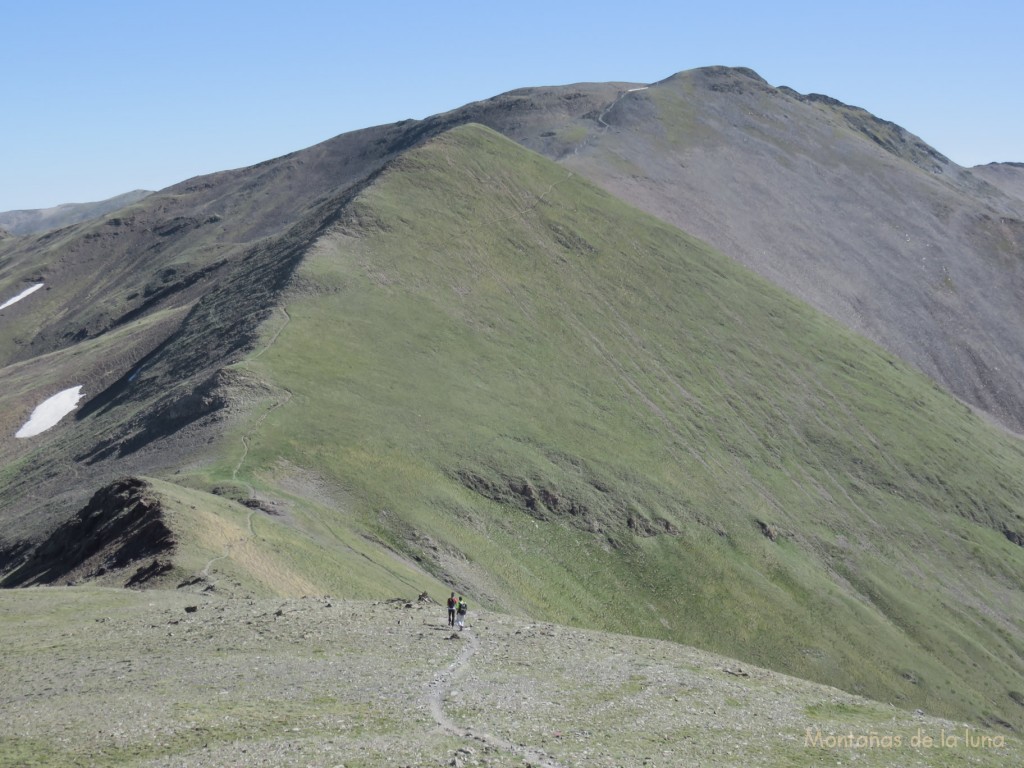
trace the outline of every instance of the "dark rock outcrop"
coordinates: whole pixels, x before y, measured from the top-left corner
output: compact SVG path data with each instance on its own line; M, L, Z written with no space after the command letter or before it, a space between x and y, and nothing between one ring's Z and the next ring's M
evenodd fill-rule
M158 562L155 558L173 551L176 541L165 520L165 512L159 500L152 493L149 484L138 478L129 477L115 481L96 492L85 507L67 522L59 527L19 566L0 581L0 586L11 587L50 584L61 581L78 581L91 579L138 564L137 569L126 579L125 586L135 586L170 569L165 562ZM152 563L143 567L142 562L151 559Z

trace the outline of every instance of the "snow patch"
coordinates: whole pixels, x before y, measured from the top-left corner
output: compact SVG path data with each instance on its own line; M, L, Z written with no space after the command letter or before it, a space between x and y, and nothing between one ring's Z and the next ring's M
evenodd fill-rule
M35 436L53 427L65 416L75 409L79 401L85 395L81 391L82 387L80 385L62 391L39 404L33 411L29 419L14 436L18 438L23 438Z
M16 296L8 300L2 304L0 304L0 311L10 306L38 290L44 286L44 283L39 283L33 285L26 289Z

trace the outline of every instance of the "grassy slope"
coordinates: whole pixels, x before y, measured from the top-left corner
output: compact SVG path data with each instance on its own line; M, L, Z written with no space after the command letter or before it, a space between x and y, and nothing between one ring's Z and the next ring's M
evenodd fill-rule
M346 593L359 596L403 594L430 589L436 593L441 587L411 565L394 560L366 542L344 532L326 531L306 524L301 504L290 520L282 521L229 500L210 496L198 490L154 480L154 487L164 501L173 529L178 535L178 551L174 559L176 570L164 583L172 587L180 579L206 570L217 592L231 594L241 594L298 596L319 594L322 583L341 584Z
M322 241L301 268L287 327L250 368L291 396L260 419L242 466L234 454L212 470L281 494L282 467L300 467L343 503L317 505L322 526L359 533L412 556L488 604L570 623L672 638L899 704L957 717L1023 722L1009 692L1022 691L1021 554L999 531L1021 526L1023 449L895 359L669 226L647 217L484 128L456 129L404 157L351 205L347 223ZM559 501L527 510L522 487ZM324 573L324 589L346 591L342 577ZM782 533L774 543L761 534L760 520ZM670 530L672 535L635 536L637 530Z

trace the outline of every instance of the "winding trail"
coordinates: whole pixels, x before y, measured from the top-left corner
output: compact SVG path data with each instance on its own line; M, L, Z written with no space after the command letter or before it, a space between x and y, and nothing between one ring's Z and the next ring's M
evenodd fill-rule
M600 127L600 134L604 134L611 130L611 126L605 119L606 115L625 98L631 94L647 90L649 86L642 86L625 90L619 93L617 97L600 112L596 119L596 121ZM573 148L572 154L577 155L581 150L589 145L595 137L595 135L587 135L583 140Z
M254 536L252 525L252 517L256 510L254 508L250 508L247 518L247 527L249 535L228 543L225 547L222 554L210 559L206 564L200 574L204 580L210 581L210 570L214 564L229 557L233 547L246 541Z
M248 455L251 437L271 413L286 404L292 399L293 393L286 388L282 388L285 395L280 398L255 421L241 438L243 449L242 453L232 472L232 480L238 482L237 476ZM247 359L256 360L274 344L292 319L284 306L275 307L281 310L285 318L285 322L277 329L264 347ZM250 499L255 498L255 488L246 481L241 481L248 491ZM250 514L249 525L249 530L252 535L251 518Z
M256 495L255 489L248 481L238 481L238 473L248 457L251 437L271 413L285 405L291 400L293 393L287 389L283 389L284 394L254 422L241 438L242 446L242 453L231 474L232 480L238 482L246 488L250 499L254 499ZM228 543L220 555L210 559L206 564L200 574L204 580L210 581L210 570L214 564L228 558L233 547L255 537L252 521L256 508L250 508L246 518L247 536ZM292 319L284 306L278 306L285 318L285 322L275 332L264 347L250 357L250 361L257 358L273 345Z
M453 684L467 673L469 663L480 648L480 642L471 629L456 635L460 640L465 638L467 642L453 661L443 670L437 672L428 686L428 694L427 699L431 715L441 729L461 739L468 739L495 750L511 753L523 758L528 764L542 768L563 768L563 766L540 749L520 744L515 744L503 738L459 724L450 718L444 710L444 703L451 693Z

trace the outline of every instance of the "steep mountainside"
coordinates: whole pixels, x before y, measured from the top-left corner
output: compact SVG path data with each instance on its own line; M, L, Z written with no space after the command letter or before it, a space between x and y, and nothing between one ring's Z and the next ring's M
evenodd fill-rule
M93 466L127 428L135 437L117 450L134 453L156 438L177 433L226 404L211 395L216 370L254 344L258 325L273 314L273 302L313 235L335 216L340 202L392 158L419 139L419 126L409 123L354 132L305 150L248 168L188 180L102 218L47 233L0 241L0 297L5 301L36 285L46 287L0 311L0 358L8 382L0 393L0 430L13 434L38 402L66 386L81 385L89 400L78 416L95 415L107 426L92 423L73 447L61 449L76 458L75 470L57 468L62 458L38 453L24 441L6 440L0 447L0 457L13 480L3 498L5 516L19 519L6 529L5 539L33 538L56 524L112 477L112 470ZM183 458L180 452L162 450L135 459L130 471L166 466ZM109 414L112 404L127 402L130 410ZM76 473L81 482L68 484L64 471ZM181 450L187 455L196 449L191 438ZM124 425L125 413L135 414L132 428Z
M1021 728L1024 684L1024 448L905 363L667 222L672 205L654 218L586 180L598 168L634 168L638 179L606 171L602 183L636 190L656 148L672 161L716 153L678 143L704 136L675 90L704 77L713 99L782 99L805 118L822 110L820 130L837 136L834 168L890 168L879 189L927 190L926 201L945 200L956 190L986 198L1013 222L1013 201L899 131L839 104L771 89L746 71L707 70L640 91L618 84L517 92L430 119L355 132L262 165L184 182L97 221L0 243L0 299L45 285L0 312L0 578L9 586L77 579L245 594L339 594L361 598L455 586L486 605L532 616L686 642L904 706L1000 727ZM11 436L44 397L81 384L87 400L54 429L24 440ZM643 144L652 125L661 125L664 142L627 161L607 146ZM683 194L680 178L667 173L647 201ZM531 151L470 120L491 123L562 162ZM816 203L795 176L791 205ZM1004 252L1004 281L1014 283L1013 249ZM981 286L997 269L969 269ZM803 165L829 164L820 148ZM852 224L835 236L863 237Z
M5 515L16 518L3 536L8 542L35 538L56 525L117 473L94 463L129 429L135 436L115 450L134 453L158 437L185 434L226 403L208 396L216 369L254 345L256 327L273 314L272 302L314 233L330 223L340 203L373 177L386 162L433 135L485 112L495 124L547 132L536 125L568 122L613 98L621 86L605 84L576 89L568 98L557 88L516 92L426 121L409 121L345 134L313 147L253 166L187 180L100 219L43 234L0 239L0 300L5 301L38 284L46 288L0 311L0 366L8 364L9 383L0 393L0 429L11 435L43 397L73 384L82 385L89 400L81 414L107 418L108 427L92 426L70 452L79 460L72 469L57 470L61 457L35 453L19 440L0 445L0 456L13 480L4 495ZM129 472L165 468L193 452L197 438L187 437L181 450L144 451L133 459ZM110 402L135 402L133 427L123 426L123 414L108 415ZM159 361L168 377L138 375ZM77 475L79 482L67 484L65 471ZM120 437L106 436L96 449L96 442L108 429Z
M949 674L955 692L971 688L976 659L952 641L967 625L979 646L1000 659L992 677L1020 674L1018 607L1024 551L1015 543L1024 501L1024 450L890 357L678 232L636 212L488 132L472 127L452 131L405 155L351 203L338 228L328 231L299 269L299 291L288 299L289 324L251 370L293 396L267 417L247 457L246 476L272 490L281 466L302 466L345 494L332 507L444 579L467 585L489 602L569 621L671 637L899 701L961 699L936 683ZM985 683L972 715L1015 719L1017 704Z
M586 176L624 200L695 235L916 366L958 396L1016 431L1024 433L1024 339L1017 331L1024 319L1024 214L1019 167L1006 163L968 171L899 126L825 96L772 87L751 70L712 67L684 72L654 84L588 84L515 90L420 122L415 129L422 138L467 121L482 123Z
M24 235L60 228L99 217L138 201L150 194L148 190L135 190L102 201L87 203L77 203L64 204L45 209L18 210L0 213L0 226L13 234Z
M748 70L712 68L682 73L643 90L622 91L618 99L561 131L577 137L572 149L547 153L622 198L699 237L918 367L967 402L986 410L1011 428L1024 432L1024 301L1024 212L1016 167L981 174L988 185L899 127L829 98L772 87Z

